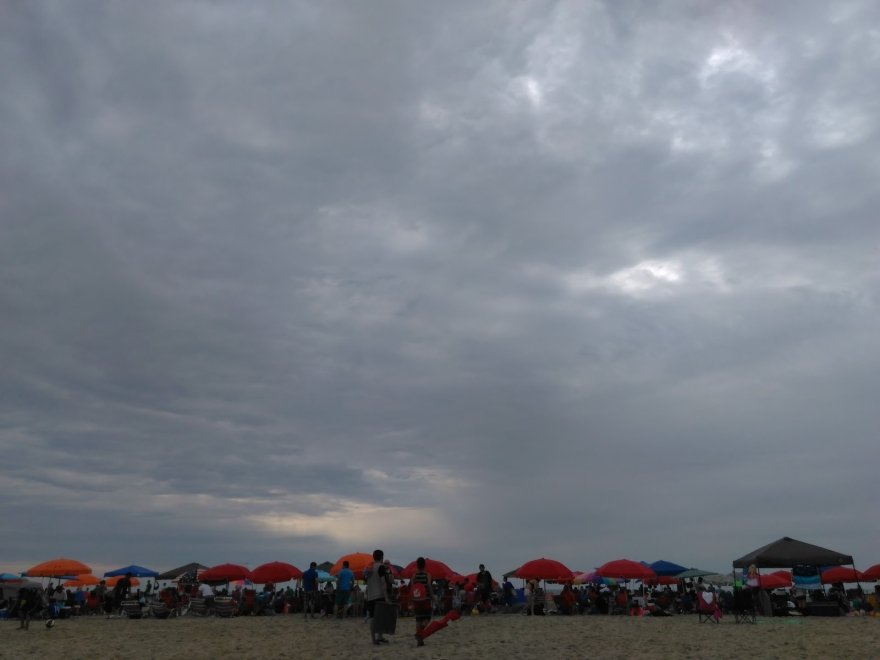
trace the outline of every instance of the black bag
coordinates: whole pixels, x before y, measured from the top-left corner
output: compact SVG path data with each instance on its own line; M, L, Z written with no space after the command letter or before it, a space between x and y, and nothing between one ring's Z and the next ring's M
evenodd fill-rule
M397 621L398 609L397 604L385 601L377 601L374 605L375 631L379 634L395 634Z

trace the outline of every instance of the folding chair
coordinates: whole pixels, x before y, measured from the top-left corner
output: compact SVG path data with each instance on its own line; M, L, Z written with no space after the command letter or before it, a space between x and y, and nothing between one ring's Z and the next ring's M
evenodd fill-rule
M735 623L756 623L756 609L752 589L734 589L732 610L734 614Z
M232 597L223 597L219 596L214 599L213 610L215 615L221 617L231 617L235 615L235 604Z
M120 610L124 616L130 619L138 619L142 618L143 614L142 608L140 602L137 600L123 600L120 604Z
M720 607L715 593L710 591L697 591L697 605L698 619L700 623L710 621L717 624L721 617Z

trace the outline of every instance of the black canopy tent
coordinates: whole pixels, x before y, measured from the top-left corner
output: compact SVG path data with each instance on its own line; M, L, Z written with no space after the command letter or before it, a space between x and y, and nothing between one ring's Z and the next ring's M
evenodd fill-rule
M183 566L167 571L157 576L157 580L175 580L190 574L194 582L199 570L206 570L208 567L196 562L192 562Z
M853 557L839 552L793 539L789 537L785 537L755 550L733 561L733 568L746 568L753 565L757 568L788 568L798 565L813 565L820 566L853 564Z
M854 566L853 557L849 555L787 537L778 540L757 549L733 561L734 575L737 568L743 569L754 565L756 569L767 568L792 568L796 566L808 565L819 567L823 566L848 564ZM772 606L766 591L760 590L756 607L766 615L772 614ZM833 610L837 611L836 607L832 606Z

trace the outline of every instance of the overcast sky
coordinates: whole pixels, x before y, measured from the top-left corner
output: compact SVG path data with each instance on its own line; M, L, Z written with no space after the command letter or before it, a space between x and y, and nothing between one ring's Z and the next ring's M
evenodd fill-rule
M482 561L497 574L544 555L583 571L620 557L729 571L731 559L785 535L854 555L861 568L880 561L877 503L880 358L880 6L875 2L286 2L11 2L0 7L0 462L1 568L14 571L63 554L104 570L135 562L162 571L190 561L305 564L380 547L401 565L424 553L467 573Z

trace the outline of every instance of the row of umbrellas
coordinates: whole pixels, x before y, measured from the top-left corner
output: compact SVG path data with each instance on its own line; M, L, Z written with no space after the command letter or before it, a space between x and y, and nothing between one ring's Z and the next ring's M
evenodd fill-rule
M663 560L650 564L624 559L613 560L588 573L576 573L557 560L540 558L527 562L508 575L527 580L542 580L581 583L597 582L603 579L639 580L647 582L674 582L681 579L712 575L711 571L691 569ZM258 584L279 583L301 578L303 573L299 568L286 562L274 561L249 569L242 565L227 563L208 568L198 564L189 564L163 574L141 566L132 565L106 572L104 576L111 587L122 575L131 574L134 579L131 583L136 587L136 578L173 579L191 571L203 582L229 582L239 580L248 580ZM23 574L29 577L69 578L64 586L87 586L100 582L88 566L75 560L61 557L36 565ZM840 566L827 568L820 575L823 584L880 580L880 563L862 572L853 568ZM373 565L372 554L356 552L342 556L321 578L331 579L341 571L346 560L357 578L362 579L365 570ZM426 569L433 578L474 584L477 574L461 575L439 560L427 558ZM761 588L789 587L792 583L791 573L784 571L759 576ZM395 578L409 579L416 571L416 561L404 567L391 566ZM6 581L17 579L17 576L4 574L0 579Z

